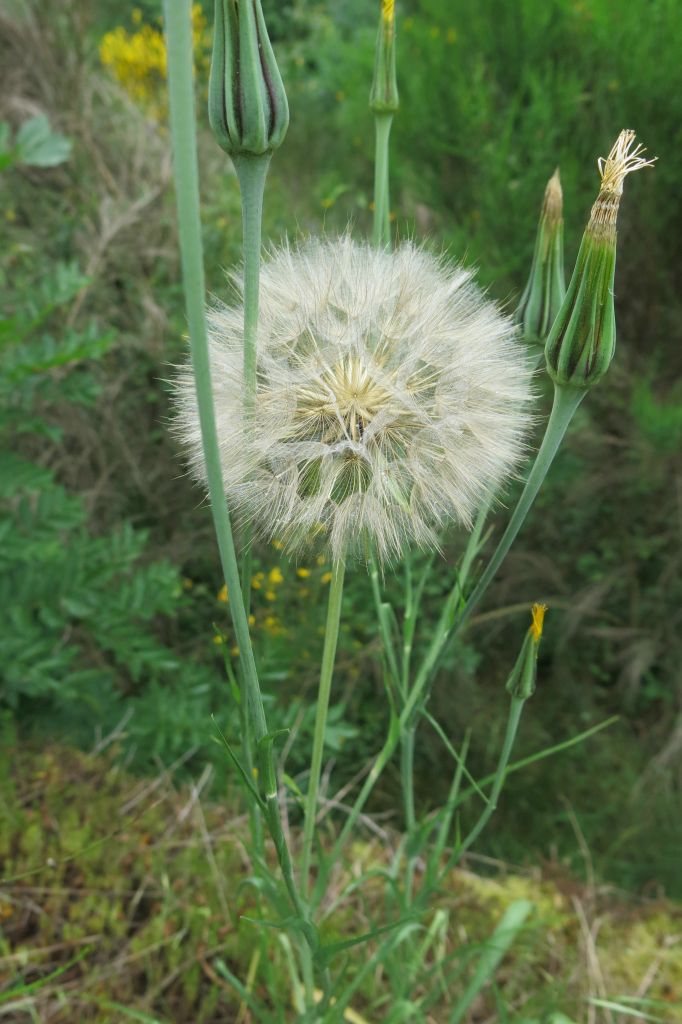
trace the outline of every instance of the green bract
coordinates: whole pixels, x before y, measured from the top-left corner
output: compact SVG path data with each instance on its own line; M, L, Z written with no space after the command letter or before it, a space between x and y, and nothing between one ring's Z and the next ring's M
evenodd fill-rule
M214 40L209 85L209 122L219 145L230 155L261 155L280 147L287 130L289 121L288 104L284 87L267 31L260 0L215 0Z
M535 692L538 649L542 635L543 623L546 610L546 606L539 604L534 604L531 611L532 623L525 636L519 655L506 684L506 690L512 697L522 700L528 699Z
M374 75L370 95L370 109L376 113L393 114L398 110L399 102L396 74L394 0L382 0L382 7L376 45Z
M597 383L606 372L614 355L616 336L614 303L613 294L617 243L616 222L626 174L654 163L640 156L644 150L640 144L634 147L635 133L628 129L620 133L606 160L600 159L598 165L601 177L601 187L582 240L575 267L564 301L548 336L545 351L548 373L558 386L585 389Z
M613 238L595 238L588 230L584 235L572 277L565 300L549 334L545 351L548 371L555 383L581 388L593 386L606 372L614 355L616 335L613 293L616 257L616 238L614 229Z
M530 275L516 313L516 318L521 326L523 339L530 344L543 346L566 295L563 236L562 195L558 168L547 185L538 227Z

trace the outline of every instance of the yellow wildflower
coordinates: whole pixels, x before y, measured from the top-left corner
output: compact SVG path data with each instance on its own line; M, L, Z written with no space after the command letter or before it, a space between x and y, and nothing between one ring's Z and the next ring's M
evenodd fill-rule
M327 584L331 581L332 577L332 573L330 571L326 571L321 577L321 581L323 584Z
M272 601L276 600L277 596L276 592L272 590L267 590L265 593L265 597L267 601Z
M311 574L311 570L305 567L301 567L296 570L297 576L303 579L308 578Z
M217 600L223 603L227 603L229 599L228 594L227 586L224 584L220 591L218 592L217 596Z
M136 31L129 32L120 25L107 33L101 38L99 50L101 63L109 69L126 92L153 116L159 118L165 117L165 86L167 59L165 41L161 30L143 21L143 12L137 8L132 11L132 21ZM206 31L207 24L200 3L192 6L193 46L196 59L201 62L209 44Z
M279 584L283 582L284 578L279 567L278 566L270 571L268 578L270 583L274 585Z

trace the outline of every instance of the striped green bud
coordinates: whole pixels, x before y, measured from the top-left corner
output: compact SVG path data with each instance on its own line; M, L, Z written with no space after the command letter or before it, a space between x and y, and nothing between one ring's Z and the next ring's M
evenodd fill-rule
M516 318L522 329L522 337L528 344L544 346L549 332L560 309L566 294L564 266L563 213L563 199L558 168L547 184L539 221L530 275L516 313Z
M517 660L506 684L506 690L512 697L523 700L527 699L535 693L538 649L542 635L545 614L548 606L536 603L531 608L531 625L526 634Z
M231 156L246 155L259 156L278 148L286 133L289 121L288 104L284 87L267 31L260 0L215 0L214 40L209 83L209 122L218 143Z
M601 178L601 187L582 240L575 268L562 306L548 336L545 351L548 372L557 385L586 389L598 382L608 369L615 351L616 333L613 291L616 259L616 221L626 175L655 161L642 159L643 146L639 145L631 150L635 137L634 132L627 130L620 134L607 159L598 161Z
M395 36L395 17L394 0L382 0L379 26L376 45L373 81L370 94L370 109L377 114L393 114L398 110L399 104L396 71Z

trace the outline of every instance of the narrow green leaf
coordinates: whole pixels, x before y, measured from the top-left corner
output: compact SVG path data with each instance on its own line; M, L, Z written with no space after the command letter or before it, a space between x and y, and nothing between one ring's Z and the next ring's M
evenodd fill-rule
M472 979L462 996L456 1004L449 1018L449 1024L460 1024L478 993L493 976L497 968L518 934L533 907L532 903L526 900L517 900L510 905L490 938L485 944Z

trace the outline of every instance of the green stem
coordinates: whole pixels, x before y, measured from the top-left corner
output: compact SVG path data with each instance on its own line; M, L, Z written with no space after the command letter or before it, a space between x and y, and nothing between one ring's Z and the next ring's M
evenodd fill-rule
M371 584L384 652L389 672L393 678L396 687L400 687L400 674L391 635L390 614L390 606L382 600L378 565L375 554L371 553L368 557Z
M461 581L457 583L448 597L433 638L418 673L407 706L413 711L430 683L448 639L458 633L470 616L474 608L481 600L519 532L545 478L571 420L586 391L555 386L553 405L543 440L521 495L503 535L485 570L461 612L457 616L456 608L461 592Z
M414 771L414 756L416 724L413 720L405 726L401 733L400 742L400 756L401 784L403 795L403 803L405 822L405 828L408 839L408 845L415 826ZM414 878L415 858L408 855L406 864L405 885L405 900L408 907L412 905L413 882Z
M553 406L541 446L509 525L481 581L486 580L485 587L478 584L457 623L457 631L469 615L474 604L478 602L519 531L527 513L544 479L574 413L586 392L556 387ZM444 609L436 633L398 720L394 723L382 749L376 759L334 847L333 857L338 858L354 827L371 792L398 745L401 733L411 720L432 676L451 630L445 619L447 609ZM448 597L448 607L456 606L459 590L459 582ZM483 518L479 520L482 531ZM472 547L471 562L474 556Z
M586 389L579 389L555 385L553 405L542 443L527 479L525 486L504 533L489 563L474 589L457 621L457 630L461 629L470 616L473 610L482 598L518 534L544 480L576 410L586 393Z
M450 869L473 844L485 827L497 808L497 803L506 777L508 764L525 702L523 698L511 697L510 706L504 742L494 777L492 790L488 801L477 822L462 842L457 846L454 858L450 857L446 870Z
M229 606L238 645L251 727L256 742L261 784L265 793L266 818L292 907L301 919L305 937L313 953L317 948L317 936L305 913L295 886L290 856L282 828L278 802L274 761L249 631L230 520L224 494L213 403L205 312L205 288L199 205L198 171L192 66L192 47L190 1L166 0L165 7L171 128L182 269L192 360L211 508L224 578L230 597Z
M225 501L213 403L205 312L205 288L199 205L198 172L192 67L190 1L166 0L165 8L171 124L182 269L193 366L210 502L224 577L230 597L230 609L243 668L246 696L255 737L259 742L268 732L249 632L247 615L241 593L239 573L229 514Z
M243 232L243 258L244 268L243 287L244 309L244 405L247 416L253 418L256 389L257 371L257 338L261 252L262 216L264 190L271 157L270 152L260 155L239 154L232 157L240 185Z
M415 735L416 729L413 723L406 727L401 736L401 780L403 792L405 820L407 833L410 833L415 826L414 775L414 757Z
M304 897L308 892L313 842L327 718L340 620L345 567L344 559L339 559L333 564L330 585L328 609L316 713L310 774L305 807L301 875L301 886Z
M375 117L375 167L373 244L377 247L388 247L390 243L389 210L389 141L393 115L389 113L377 113Z
M271 158L271 152L260 155L239 154L232 157L240 186L243 238L243 274L244 330L243 365L244 381L244 409L247 420L253 422L255 410L255 399L257 387L257 331L258 323L263 201L266 180ZM242 556L242 589L247 616L250 610L252 566L252 526L249 521L244 529Z

